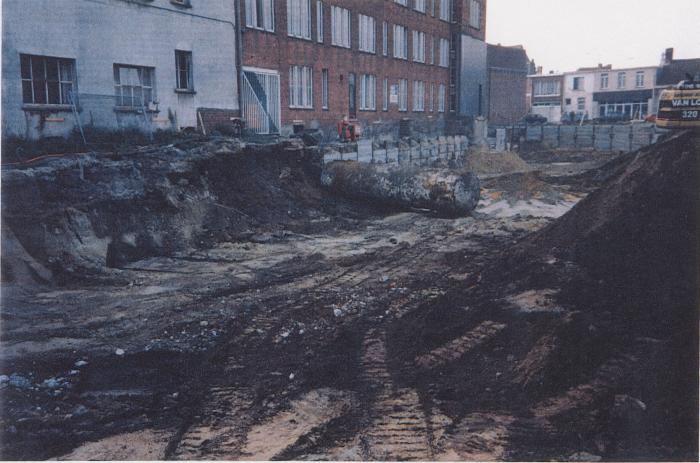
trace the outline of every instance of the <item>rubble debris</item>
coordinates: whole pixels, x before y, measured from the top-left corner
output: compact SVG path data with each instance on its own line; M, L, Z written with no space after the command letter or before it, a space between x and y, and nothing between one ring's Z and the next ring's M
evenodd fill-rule
M418 167L373 165L351 161L327 163L322 174L322 184L337 193L370 200L380 203L407 208L429 209L450 216L461 216L471 214L480 199L480 183L477 176L470 172L441 169L422 169Z

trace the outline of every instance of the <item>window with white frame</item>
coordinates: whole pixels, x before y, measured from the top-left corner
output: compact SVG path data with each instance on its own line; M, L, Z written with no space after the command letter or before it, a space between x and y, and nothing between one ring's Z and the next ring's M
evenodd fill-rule
M626 74L625 72L621 72L619 73L618 74L618 88L622 89L626 87Z
M445 21L451 21L452 13L452 0L440 0L439 14L439 18Z
M145 67L114 64L114 71L115 93L118 106L140 109L146 107L155 100L154 77L155 69L151 67Z
M645 83L645 75L644 71L637 71L636 74L635 83L636 87L644 87Z
M539 80L534 82L534 96L559 96L561 93L561 84L559 81L549 80Z
M193 91L194 89L193 81L192 58L192 52L188 51L175 50L176 66L176 90Z
M71 104L76 84L75 73L75 60L69 59L21 54L20 56L23 103L28 104Z
M388 55L388 26L387 22L383 22L382 25L382 39L383 55L386 56Z
M413 61L416 62L425 63L425 32L413 31L413 44L412 42L413 50Z
M445 90L445 86L444 84L440 84L438 90L438 112L445 112L445 97L446 99Z
M374 18L362 14L358 14L359 32L359 50L371 53L375 53L376 49L376 23Z
M408 59L408 30L403 26L398 25L394 25L393 45L394 49L393 52L395 58L404 59Z
M376 77L373 75L364 74L360 76L360 98L359 109L361 110L372 111L376 109Z
M351 46L350 11L349 10L335 6L331 7L332 26L331 28L332 44L338 46L346 48L350 48Z
M435 53L434 36L430 35L427 40L427 45L429 57L429 63L432 65L436 64L435 63Z
M413 81L413 111L421 112L424 111L425 91L425 85L423 81Z
M322 43L324 42L324 5L321 0L317 0L316 6L317 16L317 42Z
M287 13L288 35L292 37L311 39L311 17L310 0L287 0Z
M584 77L574 77L572 86L573 90L584 90Z
M322 109L326 110L329 109L329 78L328 69L322 69L321 91L322 103Z
M601 74L600 83L600 88L603 89L608 89L609 87L609 74L605 73L603 74Z
M470 11L469 24L472 28L479 29L481 28L481 2L478 0L471 0L470 5Z
M407 111L408 105L408 79L399 79L399 90L398 94L399 100L399 111L403 112Z
M429 110L430 112L434 112L434 107L435 91L435 87L434 83L431 83L430 86L429 105Z
M305 66L291 66L289 70L289 108L313 108L313 89L312 68Z
M414 0L414 4L413 6L415 10L424 13L426 12L426 0Z
M586 106L586 98L584 97L581 97L577 98L577 110L580 111L584 111Z
M246 27L274 32L275 28L274 21L274 0L245 0L245 9Z
M444 67L449 67L449 41L440 37L439 44L439 66Z
M426 0L429 2L429 6L430 14L432 17L435 17L435 5L438 0Z
M388 111L389 105L389 86L388 79L385 78L383 81L383 111Z

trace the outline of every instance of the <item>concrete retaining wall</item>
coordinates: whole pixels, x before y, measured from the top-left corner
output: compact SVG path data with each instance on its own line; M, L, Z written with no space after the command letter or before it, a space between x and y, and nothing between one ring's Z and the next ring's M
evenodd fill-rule
M468 149L469 142L466 136L450 136L448 137L438 137L421 141L410 146L402 142L388 142L374 143L370 140L361 140L356 143L347 145L348 152L330 151L323 155L323 163L345 160L351 160L366 163L405 164L418 166L427 165L439 159L452 160L463 157Z
M594 149L600 151L620 151L625 152L634 151L656 142L658 137L655 132L653 124L626 124L624 125L585 125L581 126L555 125L545 125L527 126L526 131L526 141L532 143L541 143L551 148L566 149L572 150L577 149Z

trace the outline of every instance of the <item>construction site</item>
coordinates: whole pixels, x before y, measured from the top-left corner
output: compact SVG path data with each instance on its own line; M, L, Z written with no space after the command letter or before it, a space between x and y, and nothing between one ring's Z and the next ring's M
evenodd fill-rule
M502 152L458 145L426 151L409 143L397 147L397 165L391 165L387 146L371 146L371 162L360 162L362 146L331 152L299 138L259 144L219 136L181 136L169 142L52 157L2 167L2 338L0 342L0 455L3 459L368 460L656 460L698 460L698 298L700 133L678 130L639 150L624 152L533 148Z

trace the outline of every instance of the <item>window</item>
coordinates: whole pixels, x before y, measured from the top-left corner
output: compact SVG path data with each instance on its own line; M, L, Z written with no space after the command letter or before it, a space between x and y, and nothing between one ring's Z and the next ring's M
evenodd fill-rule
M584 88L584 78L582 77L574 77L573 82L573 90L583 90Z
M470 27L477 29L481 29L481 5L480 1L476 0L471 0L470 5L470 10L469 23Z
M425 32L413 31L413 61L416 62L425 63Z
M324 42L324 6L322 1L318 0L316 5L317 9L317 42L322 43Z
M428 47L430 64L433 65L435 64L435 41L433 36L429 36L428 41Z
M287 11L288 33L289 36L298 38L311 39L311 21L310 0L287 0Z
M559 96L561 93L561 85L559 81L554 81L550 80L548 81L539 80L534 82L534 96Z
M383 82L383 111L388 111L389 103L389 88L388 79L385 78Z
M438 94L438 112L445 112L445 87L444 83L439 85Z
M71 104L75 87L75 60L67 59L28 55L20 54L23 103L28 104Z
M359 110L376 110L376 76L364 74L360 76L360 99Z
M274 0L245 0L246 22L246 27L274 32Z
M635 81L636 87L644 87L645 83L645 75L644 71L638 71L636 74L636 79Z
M425 86L424 82L420 81L413 81L413 111L417 111L420 112L424 111L425 91Z
M404 79L399 79L399 111L403 112L407 111L407 92L408 80Z
M620 88L621 89L626 87L626 74L625 72L622 72L618 73L618 88Z
M430 9L430 13L432 17L435 17L435 3L439 0L427 0L429 3Z
M609 85L609 74L605 73L603 74L601 74L600 87L602 89L608 89Z
M584 97L579 97L577 100L577 107L578 111L584 111L586 106L586 98Z
M440 0L439 18L445 21L451 21L452 13L452 0Z
M403 6L407 6L407 0L394 0L394 2Z
M449 44L448 40L441 38L439 42L439 66L444 67L449 67Z
M328 69L322 69L321 93L322 101L322 109L327 110L329 109L329 90L328 83L329 85L328 74Z
M359 50L371 53L375 53L376 41L376 32L375 19L369 16L358 14L359 30Z
M403 26L398 25L394 25L394 57L401 59L408 59L408 33L407 29Z
M194 88L192 74L192 52L176 50L175 52L176 62L176 90L183 90L192 91Z
M383 51L383 55L386 56L388 55L388 25L385 21L382 24L382 29Z
M311 67L301 66L291 66L289 72L290 93L289 102L289 108L313 108L313 90L312 71Z
M349 48L351 47L350 16L349 10L339 7L331 6L332 26L331 34L332 36L332 44L340 47Z
M155 100L154 81L154 75L155 69L150 67L142 67L114 64L115 93L118 106L137 108L142 108L147 106Z
M424 13L426 12L426 0L414 0L414 9L417 11Z
M434 83L431 83L430 86L429 104L429 108L430 112L434 112L434 105L435 91L435 87Z

